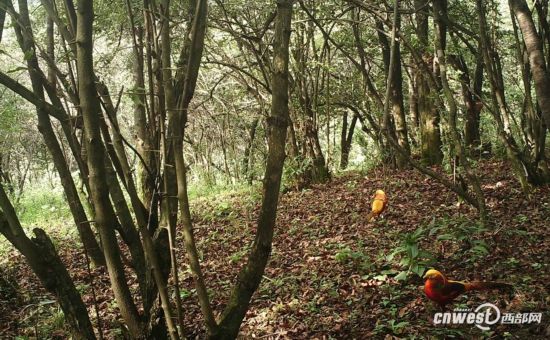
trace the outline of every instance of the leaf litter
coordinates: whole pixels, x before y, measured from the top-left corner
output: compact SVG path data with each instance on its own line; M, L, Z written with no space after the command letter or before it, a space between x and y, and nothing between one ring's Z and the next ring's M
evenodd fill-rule
M432 180L412 170L390 171L372 171L366 174L349 173L299 192L289 192L281 196L271 257L259 289L255 294L241 329L240 338L284 339L377 338L383 339L456 337L461 338L509 337L519 339L527 337L542 338L550 335L547 321L550 316L550 187L535 188L528 198L521 192L507 165L494 161L483 161L478 167L492 222L486 228L479 226L475 209L458 201L456 196ZM221 314L239 270L245 263L253 240L259 207L259 192L247 198L235 193L220 200L197 200L193 202L195 234L212 303L217 316ZM515 293L483 292L460 297L454 305L473 307L485 302L495 303L504 312L543 312L543 323L527 325L500 325L484 333L472 325L433 326L433 314L439 310L423 294L421 277L413 272L430 266L437 268L453 279L470 280L500 280L515 285ZM52 300L19 254L14 251L2 262L0 270L0 338L19 336L65 338L69 336L62 323L56 324L52 321L60 312L56 304L46 303ZM75 242L58 241L58 249L87 305L93 324L97 325L92 294L94 286L104 336L109 339L122 337L122 320L110 289L108 274L104 268L94 268L90 279L82 250ZM178 256L186 336L190 338L205 338L203 322L181 240L182 234L178 234ZM365 218L370 210L370 201L375 189L383 189L389 196L389 206L383 216L367 224ZM128 269L127 277L137 297L137 280Z

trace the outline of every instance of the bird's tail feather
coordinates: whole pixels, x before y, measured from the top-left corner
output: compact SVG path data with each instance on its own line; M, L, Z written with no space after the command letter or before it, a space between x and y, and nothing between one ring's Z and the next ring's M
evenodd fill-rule
M371 212L367 215L366 222L368 223L374 218L374 214L375 213Z
M484 290L499 289L504 290L513 288L513 286L509 284L500 282L493 282L473 281L475 282L470 282L465 284L465 285L467 291L476 290Z

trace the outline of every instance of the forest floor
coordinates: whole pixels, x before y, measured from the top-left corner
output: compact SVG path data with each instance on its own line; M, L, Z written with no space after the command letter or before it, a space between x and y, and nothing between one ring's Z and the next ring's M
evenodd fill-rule
M491 216L491 224L486 227L480 225L475 211L467 205L458 203L456 196L438 184L415 171L372 171L366 174L349 173L303 191L286 193L281 198L272 255L260 287L256 293L241 330L241 338L302 339L494 338L537 339L550 338L550 187L537 188L529 198L521 192L508 166L500 162L482 161L478 167ZM221 312L253 239L258 211L260 191L250 194L234 193L193 201L196 235L203 260L203 267L216 313ZM65 338L62 315L19 255L14 250L2 263L0 279L0 339L23 335L33 339L38 331L40 338ZM492 291L471 293L458 299L453 307L475 308L486 301L497 305L502 313L543 312L541 324L493 325L489 331L482 331L472 325L433 325L433 315L440 310L424 296L420 272L431 265L454 279L503 281L515 285L514 293ZM89 280L84 257L75 242L57 240L59 251L69 267L95 321L92 305L91 281L95 287L105 334L109 340L120 334L117 311L105 269L93 269L93 281ZM187 335L200 338L204 335L203 324L183 252L178 252ZM390 204L384 216L370 223L365 222L373 192L380 187L389 195Z

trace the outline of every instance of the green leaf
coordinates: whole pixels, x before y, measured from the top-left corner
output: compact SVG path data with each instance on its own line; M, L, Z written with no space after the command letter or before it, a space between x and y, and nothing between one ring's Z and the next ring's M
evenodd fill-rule
M405 249L405 248L401 246L396 248L395 247L394 251L387 256L386 259L389 262L391 262L397 254L401 253L406 250Z
M394 325L394 328L401 328L406 326L409 325L409 322L403 321L401 322L400 322Z
M442 234L437 237L437 240L451 240L455 238L455 236L450 234Z
M405 257L402 260L401 258L400 265L403 266L409 266L413 260L411 258Z
M414 239L418 239L424 232L425 231L424 228L420 228L418 229L413 233L413 237Z
M421 277L426 269L426 267L421 265L414 265L413 267L412 265L411 271L415 273L419 276Z
M486 246L482 245L477 245L472 248L472 251L484 254L487 254L488 252L488 250Z
M374 279L378 281L385 281L387 279L387 275L383 274L384 275L378 275L374 276L373 280Z
M432 259L434 258L433 254L427 251L421 250L419 252L419 257L422 258Z
M411 258L413 258L413 259L417 257L419 253L418 246L419 245L415 244L411 246L410 249L411 254Z
M46 305L52 304L56 303L56 300L45 300L41 301L37 304L41 306Z
M401 271L396 277L395 275L395 279L399 281L403 281L407 279L407 273L408 275L407 271Z

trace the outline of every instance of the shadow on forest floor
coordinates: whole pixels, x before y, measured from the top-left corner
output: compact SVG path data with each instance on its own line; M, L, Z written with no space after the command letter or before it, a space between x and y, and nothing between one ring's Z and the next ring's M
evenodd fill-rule
M260 288L256 294L241 330L241 338L289 338L293 339L332 338L458 338L542 338L549 336L550 300L550 187L537 188L529 198L525 197L507 166L500 162L485 161L478 165L493 223L485 229L477 222L475 210L464 204L458 204L456 196L433 181L414 171L372 172L366 176L350 173L304 191L286 193L281 199L272 256ZM196 235L203 258L202 264L215 310L221 312L240 267L245 262L255 229L258 201L235 194L223 198L194 201ZM515 285L515 293L483 292L471 293L458 299L454 307L474 308L486 301L497 305L502 313L543 312L542 323L526 325L495 325L486 333L471 325L434 326L431 319L438 308L426 299L421 289L422 281L416 273L431 265L455 279L472 280L499 280ZM0 334L10 337L21 335L64 338L62 315L30 271L19 254L12 252L0 274ZM105 270L96 268L93 273L104 331L108 339L120 334L117 312ZM186 329L190 337L203 335L202 321L183 251L179 251ZM64 243L58 247L88 305L93 321L91 288L82 253L78 246ZM383 217L369 224L365 222L372 194L378 188L386 190L390 201L389 208ZM130 278L135 289L135 278Z

